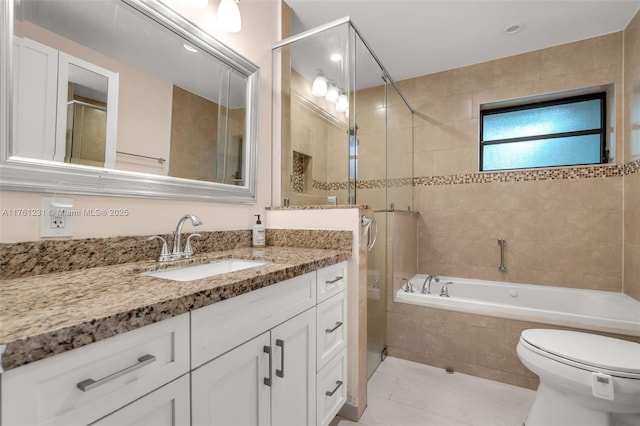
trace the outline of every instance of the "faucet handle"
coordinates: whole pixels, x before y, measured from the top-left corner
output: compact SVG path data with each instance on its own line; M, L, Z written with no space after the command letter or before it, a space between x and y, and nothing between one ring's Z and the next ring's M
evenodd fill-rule
M191 238L196 237L201 237L201 234L197 233L191 233L187 238L187 239L183 253L184 257L192 257L194 253L191 244Z
M439 296L444 297L450 297L448 291L448 285L450 285L455 284L451 281L444 283L443 285L440 292Z
M164 238L157 235L147 237L146 241L160 240L162 241L162 245L161 252L158 258L158 262L162 262L171 260L171 257L168 248L166 240Z
M406 283L402 286L402 290L403 290L406 292L414 292L414 287L410 280L406 278L402 278L402 280Z

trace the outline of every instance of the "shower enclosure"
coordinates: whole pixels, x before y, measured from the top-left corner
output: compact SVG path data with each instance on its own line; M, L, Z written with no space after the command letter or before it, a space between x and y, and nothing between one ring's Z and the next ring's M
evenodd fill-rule
M273 87L278 96L274 97L274 140L280 139L281 168L274 173L274 194L274 205L285 203L292 206L327 205L368 205L374 213L378 231L377 242L367 255L368 375L372 374L384 355L386 328L386 318L390 257L387 212L394 209L413 209L413 110L400 89L349 18L344 18L290 37L274 45L273 53L274 75Z

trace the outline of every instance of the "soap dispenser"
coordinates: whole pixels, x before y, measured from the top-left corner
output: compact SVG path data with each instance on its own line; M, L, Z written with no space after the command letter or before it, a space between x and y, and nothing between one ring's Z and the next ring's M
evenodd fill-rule
M265 233L265 227L262 223L260 219L260 215L253 215L257 217L257 223L253 226L252 235L252 243L253 247L265 247L265 240L266 242Z

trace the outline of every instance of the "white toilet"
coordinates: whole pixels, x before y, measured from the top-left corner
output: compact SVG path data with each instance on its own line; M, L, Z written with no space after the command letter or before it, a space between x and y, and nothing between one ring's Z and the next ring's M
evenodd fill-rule
M525 426L589 426L640 425L640 344L597 335L570 331L542 329L530 329L522 332L517 348L517 354L525 366L541 378L535 401L525 422Z

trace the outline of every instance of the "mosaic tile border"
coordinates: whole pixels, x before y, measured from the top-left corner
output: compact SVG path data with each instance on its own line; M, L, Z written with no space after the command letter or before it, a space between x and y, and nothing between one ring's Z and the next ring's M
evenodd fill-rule
M573 167L553 169L540 169L475 173L437 176L427 176L408 178L365 180L354 182L324 182L316 180L312 180L312 188L317 190L334 191L353 189L382 189L386 187L425 186L466 184L479 183L513 182L534 181L580 179L587 178L618 177L640 172L640 159L623 165L613 165L582 167Z
M627 175L636 173L640 173L640 159L631 162L624 165L623 171L623 175Z
M478 183L515 182L557 180L565 180L589 178L616 177L623 176L623 166L615 165L608 165L604 166L581 167L554 169L524 170L496 172L487 172L455 175L443 176L421 177L414 179L414 185L419 186L448 185Z

